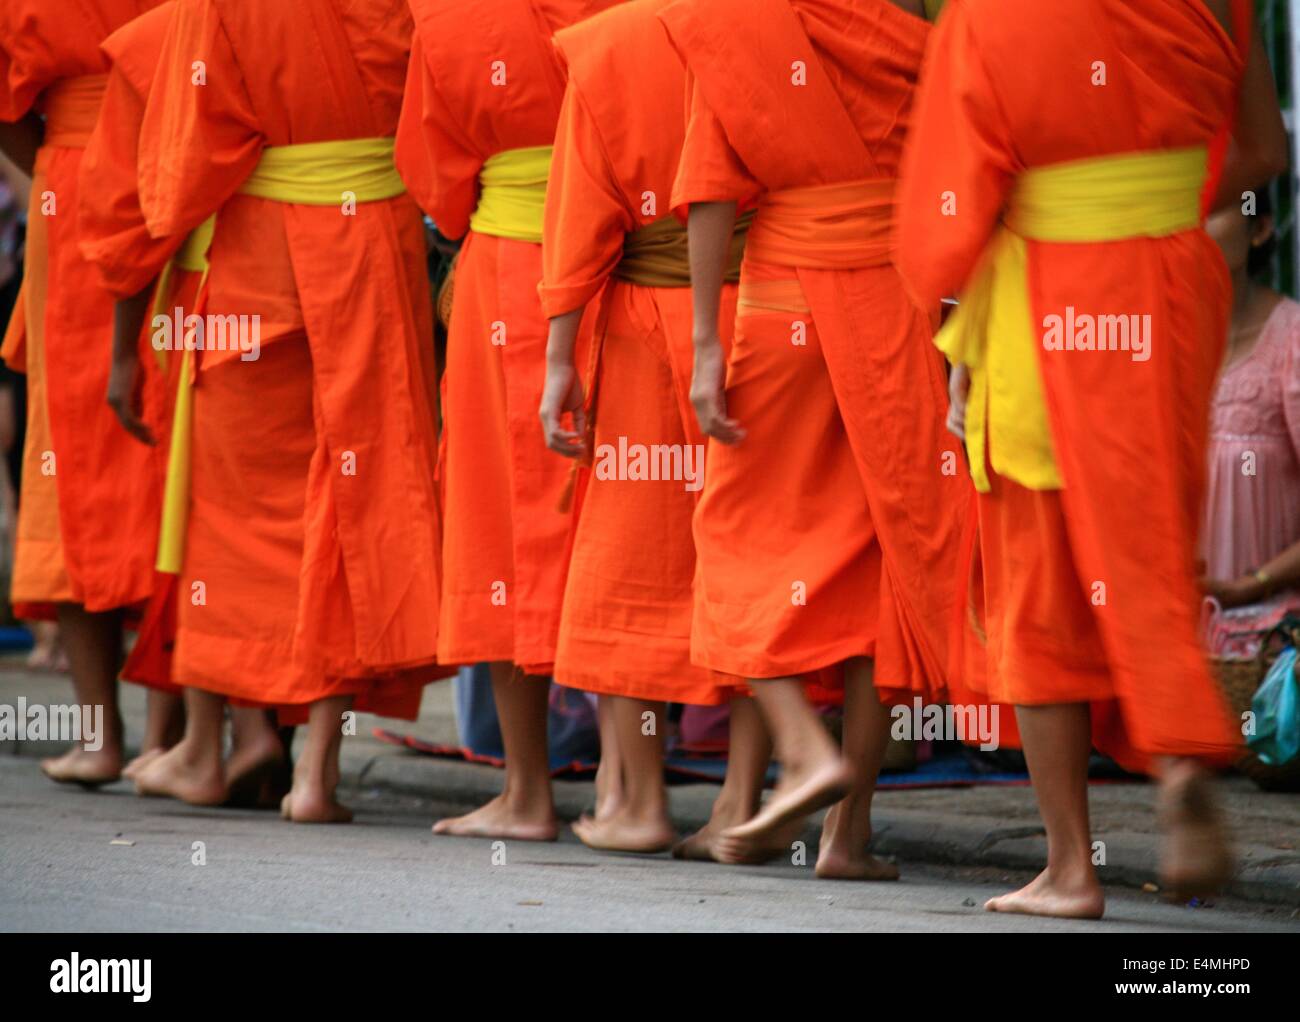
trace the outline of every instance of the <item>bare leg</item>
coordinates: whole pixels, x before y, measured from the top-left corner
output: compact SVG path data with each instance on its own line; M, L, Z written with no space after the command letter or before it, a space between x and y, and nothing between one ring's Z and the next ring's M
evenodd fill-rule
M1181 900L1215 893L1230 879L1233 871L1233 858L1227 835L1213 799L1210 776L1196 761L1185 758L1166 757L1160 763L1159 815L1165 834L1161 852L1160 873L1163 886L1170 895Z
M781 778L773 794L752 819L722 832L714 846L716 856L720 861L733 863L750 861L781 838L787 825L797 823L800 827L811 813L840 799L852 783L852 775L830 735L804 694L802 682L795 678L752 680L756 701L773 739L776 756L781 764Z
M623 800L624 792L624 765L620 754L618 732L615 722L611 697L599 696L597 704L597 710L600 744L600 758L595 781L596 800L595 819L602 819L615 811Z
M342 716L352 705L352 696L333 696L312 703L309 710L307 738L300 758L294 769L292 788L282 801L281 812L284 817L298 823L346 823L352 821L352 812L337 801L337 789L341 774L339 760L342 738Z
M1100 918L1104 910L1104 895L1093 868L1087 793L1087 763L1091 745L1089 706L1083 703L1015 707L1026 760L1047 834L1047 868L1023 889L989 900L984 907L992 911L1076 918Z
M181 695L150 688L146 695L147 712L145 729L140 752L122 771L124 778L133 779L142 767L180 741L184 731L183 699Z
M819 877L834 879L874 880L896 880L900 874L894 865L872 856L867 850L871 839L871 804L888 741L890 714L880 701L874 683L873 661L867 658L854 658L846 662L842 752L852 771L852 787L844 799L832 807L824 822L816 871Z
M184 737L176 746L141 767L135 778L136 793L146 796L172 797L193 805L218 805L226 800L227 786L222 762L225 700L223 696L194 688L185 688L184 695L186 723Z
M673 850L673 857L699 861L715 861L714 844L722 831L750 820L759 811L766 772L772 756L772 743L755 701L748 697L735 697L730 702L729 727L730 731L727 770L723 785L714 803L709 821L702 829L682 840ZM756 847L752 856L744 860L748 864L767 862L787 852L798 835L798 823L777 834L770 846Z
M26 667L35 670L56 670L60 649L58 626L54 621L35 621L30 624L34 639L34 645L26 661Z
M664 746L662 728L666 720L664 703L619 696L609 697L621 756L625 767L623 799L614 810L603 817L584 816L572 825L575 833L589 847L605 850L647 853L664 851L671 847L676 835L668 815L668 800L663 775Z
M463 816L439 820L433 827L433 833L461 836L512 838L519 840L554 841L558 828L552 798L547 740L547 709L548 685L544 678L526 675L508 662L495 662L490 665L494 695L506 756L506 775L503 793L477 810Z
M123 756L123 726L117 702L117 676L122 659L122 635L121 620L119 612L89 613L80 605L66 603L58 605L59 629L69 658L76 701L83 707L102 707L103 733L96 736L99 747L96 751L87 750L82 742L61 757L42 760L41 768L51 780L94 787L117 780L121 773Z
M229 788L229 802L243 806L265 805L271 793L269 785L276 768L285 763L288 754L281 744L279 735L266 710L249 707L231 707L231 749L225 765ZM270 805L278 805L285 793L282 788Z

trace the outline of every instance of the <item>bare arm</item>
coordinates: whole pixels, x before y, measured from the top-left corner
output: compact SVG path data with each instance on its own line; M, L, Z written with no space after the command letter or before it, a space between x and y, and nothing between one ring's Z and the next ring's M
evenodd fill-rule
M734 202L693 203L689 210L688 233L694 315L693 327L694 357L691 397L701 429L706 435L728 444L738 443L746 434L739 424L726 416L725 397L726 362L719 334L721 295L738 205Z
M1240 203L1242 193L1266 183L1285 171L1288 165L1288 142L1277 98L1273 75L1261 38L1257 32L1251 40L1242 84L1236 125L1214 204L1216 210Z
M586 453L586 420L583 389L575 365L576 340L585 307L579 307L550 320L546 358L546 374L539 414L546 443L551 450L567 457L578 457ZM564 429L561 420L565 412L572 414L574 429Z
M36 155L44 137L44 123L36 112L29 112L17 122L0 122L0 150L22 171L30 177L33 171Z
M151 446L157 441L139 415L139 379L140 373L138 343L156 281L152 282L137 294L116 302L114 310L112 357L107 394L107 400L125 429L136 439Z
M1300 542L1296 542L1253 572L1232 580L1203 580L1202 585L1206 592L1218 599L1223 607L1228 608L1260 602L1267 599L1280 590L1300 586Z

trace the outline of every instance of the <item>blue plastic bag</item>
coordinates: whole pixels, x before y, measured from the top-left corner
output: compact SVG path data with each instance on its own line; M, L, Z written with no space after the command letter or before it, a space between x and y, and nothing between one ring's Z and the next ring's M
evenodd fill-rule
M1295 670L1297 655L1295 647L1287 647L1278 657L1254 695L1251 706L1256 725L1256 733L1248 738L1248 745L1263 763L1272 766L1281 766L1293 760L1300 752L1300 687L1297 682Z

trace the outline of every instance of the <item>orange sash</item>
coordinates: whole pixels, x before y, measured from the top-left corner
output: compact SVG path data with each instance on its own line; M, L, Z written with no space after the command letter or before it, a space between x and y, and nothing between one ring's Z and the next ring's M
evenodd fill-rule
M747 255L755 261L776 265L825 269L855 269L887 265L890 261L895 181L891 179L871 179L789 189L766 193L761 200L747 242Z
M108 77L105 73L72 77L59 81L44 92L40 105L46 121L43 145L82 149L86 146L96 123L105 92Z

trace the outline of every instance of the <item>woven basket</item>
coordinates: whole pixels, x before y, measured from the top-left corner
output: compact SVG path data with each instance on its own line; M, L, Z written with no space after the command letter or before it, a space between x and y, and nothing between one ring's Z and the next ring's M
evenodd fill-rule
M1223 692L1238 719L1251 708L1253 697L1280 651L1279 645L1274 641L1265 641L1258 657L1247 660L1210 657L1211 665L1217 676ZM1262 790L1300 792L1300 756L1283 765L1275 766L1263 763L1255 753L1248 751L1236 764L1236 768L1251 778Z

